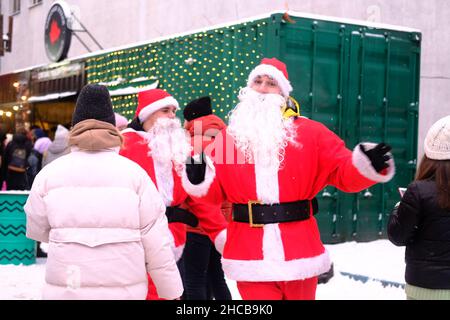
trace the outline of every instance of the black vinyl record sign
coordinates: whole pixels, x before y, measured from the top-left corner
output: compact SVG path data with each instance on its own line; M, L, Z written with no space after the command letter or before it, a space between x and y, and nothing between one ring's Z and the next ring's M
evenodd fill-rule
M68 19L66 15L66 12L61 4L55 3L50 9L46 20L45 29L45 47L48 58L54 62L58 62L66 58L70 47L72 32L68 25Z

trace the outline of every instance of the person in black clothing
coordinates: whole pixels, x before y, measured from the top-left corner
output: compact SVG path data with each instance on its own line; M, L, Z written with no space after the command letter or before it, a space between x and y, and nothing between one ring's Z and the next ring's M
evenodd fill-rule
M26 129L19 129L16 134L14 134L11 142L6 147L4 153L4 158L2 162L2 177L4 177L7 186L7 190L29 190L30 188L26 170L28 167L28 158L32 149L32 142L27 137Z
M406 264L405 276L406 284L405 288L407 299L446 299L450 299L450 115L439 120L430 128L425 139L424 148L425 154L422 159L415 180L408 187L400 202L394 209L388 221L388 236L390 241L397 246L406 246L405 256Z
M39 172L42 168L42 164L43 156L52 142L48 137L40 137L34 142L34 146L28 159L29 167L27 171L30 187L31 188L35 178Z
M188 226L187 231L186 245L183 252L185 295L186 300L232 300L231 293L227 285L221 263L221 256L210 239L200 227L194 228ZM190 133L192 141L196 140L195 135L202 141L202 145L194 145L195 152L201 152L205 146L212 142L214 138L226 125L221 119L212 113L211 100L209 96L205 96L198 99L194 100L187 104L183 111L183 115L185 120L185 129ZM229 217L231 213L231 203L224 202L221 209L225 217ZM202 128L200 132L195 132L194 127Z

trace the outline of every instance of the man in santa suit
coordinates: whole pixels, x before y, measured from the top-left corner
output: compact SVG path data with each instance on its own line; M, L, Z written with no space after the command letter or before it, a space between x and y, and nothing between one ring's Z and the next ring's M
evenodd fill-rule
M265 59L249 74L247 86L239 92L239 103L230 114L228 128L223 130L205 152L213 162L206 156L206 162L187 164L184 184L187 191L205 201L218 204L225 198L233 204L232 220L226 230L227 236L222 258L223 268L227 278L235 280L242 298L246 300L273 299L315 299L318 275L328 271L331 263L329 255L321 241L318 227L314 215L317 211L316 195L328 184L346 192L358 192L380 182L388 182L394 176L394 165L389 146L384 144L360 143L351 152L340 138L321 123L299 116L299 110L288 96L292 90L285 64L275 58Z
M172 248L177 262L182 254L186 240L186 224L196 226L198 222L219 248L223 247L224 239L215 239L219 232L226 228L227 223L220 211L202 203L197 203L190 198L182 187L180 176L185 169L185 163L191 152L190 137L182 127L180 120L174 115L179 108L177 100L164 90L158 89L152 89L138 93L138 105L135 117L128 128L122 131L124 138L124 145L121 149L120 154L138 163L148 174L156 186L164 201L167 208L166 213L169 223L169 227L173 237ZM149 299L158 298L150 281ZM192 213L179 207L184 203L188 205Z

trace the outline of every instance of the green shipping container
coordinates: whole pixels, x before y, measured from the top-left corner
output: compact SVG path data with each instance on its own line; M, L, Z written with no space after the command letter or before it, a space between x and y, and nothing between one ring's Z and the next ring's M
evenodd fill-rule
M9 191L5 192L0 192L0 264L21 264L28 265L36 263L36 242L33 240L26 237L26 216L23 209L24 206L28 197L28 192L20 192Z
M363 22L347 21L292 13L288 19L281 13L274 13L260 18L201 31L175 36L92 56L87 61L87 82L107 84L112 93L115 110L131 119L134 115L136 107L136 93L139 88L158 86L171 92L182 106L191 100L206 95L212 96L214 113L227 120L227 113L235 106L239 89L245 86L248 74L263 57L276 57L287 64L290 80L294 89L292 96L300 102L302 115L323 123L345 141L348 148L353 149L359 141L386 142L392 146L396 164L396 174L393 180L386 184L380 184L356 194L347 194L328 186L318 196L321 212L316 215L324 243L335 243L353 240L360 241L369 241L385 237L386 220L395 203L400 199L396 188L407 186L414 176L416 167L421 35L417 30L397 27L370 25Z

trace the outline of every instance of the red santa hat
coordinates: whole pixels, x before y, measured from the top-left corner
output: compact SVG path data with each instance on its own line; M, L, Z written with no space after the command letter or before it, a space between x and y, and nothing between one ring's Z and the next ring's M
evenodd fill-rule
M286 65L282 62L275 58L263 58L261 62L257 67L253 69L248 78L247 82L247 86L250 87L253 83L256 77L266 75L276 80L281 89L282 92L285 97L288 97L290 93L293 89L288 78L288 74Z
M161 89L149 89L151 90L142 91L138 93L138 106L136 112L136 116L142 124L149 116L155 112L165 107L170 106L175 106L178 111L179 105L176 99L172 97L169 93Z

